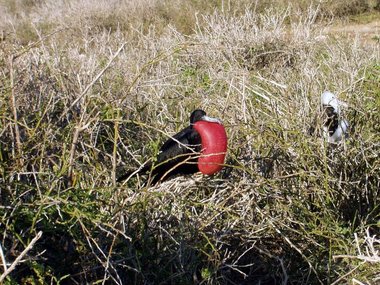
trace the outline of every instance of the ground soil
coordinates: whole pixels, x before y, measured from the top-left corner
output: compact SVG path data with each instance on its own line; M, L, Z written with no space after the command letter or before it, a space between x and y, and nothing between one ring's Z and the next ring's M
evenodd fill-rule
M371 44L369 45L375 44L380 45L380 15L379 19L375 19L368 23L352 23L333 25L327 29L327 34L336 36L351 37L355 37L364 44Z

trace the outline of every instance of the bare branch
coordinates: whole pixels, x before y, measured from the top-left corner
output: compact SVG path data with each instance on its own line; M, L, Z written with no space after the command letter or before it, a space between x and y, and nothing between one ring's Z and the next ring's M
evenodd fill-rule
M0 277L0 283L2 283L6 277L6 276L10 274L21 261L26 254L32 249L35 243L39 240L42 235L42 231L41 231L37 233L37 234L31 241L29 244L23 251L15 260L10 266L7 270L6 269Z

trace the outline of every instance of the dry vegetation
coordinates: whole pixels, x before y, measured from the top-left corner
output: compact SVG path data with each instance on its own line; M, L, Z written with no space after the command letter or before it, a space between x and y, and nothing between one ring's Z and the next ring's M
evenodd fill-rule
M379 38L374 38L363 46L360 36L342 38L326 36L325 30L336 18L380 9L380 1L324 1L320 4L307 1L261 1L134 0L124 1L20 1L0 0L0 147L0 258L3 270L0 279L6 284L330 284L375 284L380 282L380 181L380 82L380 61ZM162 141L186 125L191 111L199 107L224 121L229 138L228 164L222 172L212 177L193 176L176 178L155 187L143 187L144 177L131 178L122 185L115 184L115 178L126 169L135 168L155 154ZM334 92L349 105L343 111L351 126L350 138L335 146L327 145L321 137L308 135L307 130L318 115L320 93L327 89Z

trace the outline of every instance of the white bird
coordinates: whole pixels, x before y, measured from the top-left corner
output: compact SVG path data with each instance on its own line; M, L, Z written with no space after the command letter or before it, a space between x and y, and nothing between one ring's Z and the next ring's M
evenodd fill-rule
M348 105L343 102L337 99L335 95L328 91L324 91L321 96L321 101L322 109L326 117L324 121L323 127L323 131L324 135L329 143L337 143L343 139L347 134L349 125L347 120L343 119L340 115L342 106L346 107Z

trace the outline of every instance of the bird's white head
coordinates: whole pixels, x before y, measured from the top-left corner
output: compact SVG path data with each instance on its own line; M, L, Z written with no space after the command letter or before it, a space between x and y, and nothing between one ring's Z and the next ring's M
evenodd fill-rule
M338 114L340 113L340 102L333 93L329 92L330 91L326 91L322 93L321 98L321 102L322 106L329 106L333 107L335 112Z

